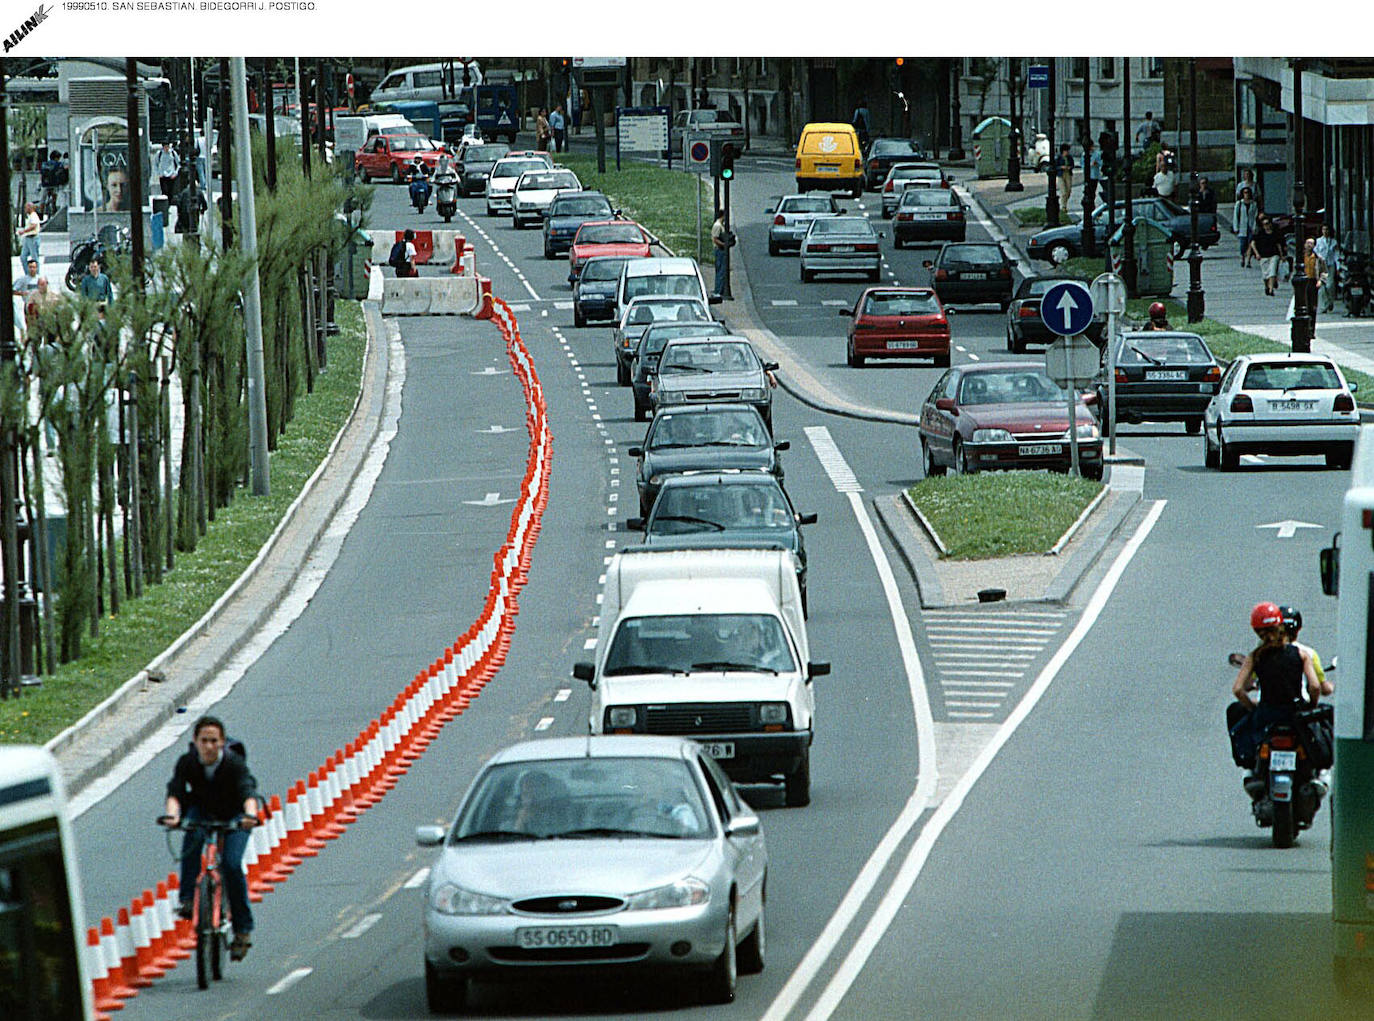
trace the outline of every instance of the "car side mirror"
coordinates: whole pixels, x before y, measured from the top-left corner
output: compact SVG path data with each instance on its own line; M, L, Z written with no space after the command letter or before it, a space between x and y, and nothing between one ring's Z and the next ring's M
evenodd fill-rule
M776 362L766 361L762 363L764 371L773 372L779 370L779 364Z
M922 266L927 269L932 269L934 265L933 260L925 260L922 262Z
M1359 387L1357 382L1353 381L1349 381L1347 385L1348 390L1352 393L1358 391Z
M723 297L718 294L712 294L708 296L708 304L713 305L721 304L723 301Z
M848 317L852 318L854 315L854 310L847 308L843 308L838 310L837 311L837 315L841 317Z
M422 825L416 827L415 835L417 844L422 847L434 847L442 845L445 835L445 827L434 825Z
M824 661L813 661L808 663L807 668L807 676L809 680L818 677L831 674L831 663Z
M946 397L936 398L935 406L938 410L945 411L957 414L958 409L954 399Z
M632 446L627 449L628 456L637 458L642 457L644 452L642 447L636 446Z
M797 520L799 525L808 525L815 524L818 519L818 515L815 513L798 514Z
M766 207L763 211L765 215L771 215L775 214L775 208L770 206L771 207Z
M574 663L572 671L573 678L585 681L594 688L595 669L593 663L584 661Z
M1333 596L1339 595L1340 551L1340 533L1335 533L1332 546L1321 549L1319 553L1319 570L1322 590L1324 595Z
M643 531L645 528L645 519L641 517L632 517L626 520L626 527L631 530L636 531Z
M758 836L761 831L760 821L757 816L749 815L740 816L730 820L725 829L727 837L749 837Z
M774 450L780 452L790 450L790 441L780 441L774 443Z

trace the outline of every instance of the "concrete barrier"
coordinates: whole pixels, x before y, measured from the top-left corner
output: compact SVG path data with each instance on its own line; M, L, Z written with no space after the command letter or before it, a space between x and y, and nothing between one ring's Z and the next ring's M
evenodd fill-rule
M478 285L476 277L471 276L465 277L448 276L435 278L426 278L425 282L430 284L430 298L429 315L467 315L475 311L478 299Z
M404 316L429 314L431 295L430 280L422 278L384 278L382 311L384 315Z
M384 278L380 264L374 263L370 270L368 295L366 300L373 301L382 301L384 294Z

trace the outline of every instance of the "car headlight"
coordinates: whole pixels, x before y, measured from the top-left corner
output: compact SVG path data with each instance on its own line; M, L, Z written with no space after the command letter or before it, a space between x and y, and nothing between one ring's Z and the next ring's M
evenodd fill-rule
M612 707L607 710L607 723L609 727L624 728L634 727L637 719L637 710L633 707Z
M502 899L464 889L450 883L444 883L433 890L430 899L431 906L438 912L449 915L496 915L505 914L507 910L506 902Z
M1096 425L1090 423L1079 425L1077 429L1077 439L1095 440L1099 438L1099 430Z
M741 400L748 401L760 401L765 399L767 395L767 390L763 388L743 388L740 393Z
M787 722L788 716L788 710L787 703L762 703L759 707L759 723L764 724L782 724Z
M669 473L667 473L650 475L647 481L648 485L653 486L660 486Z
M680 403L686 401L686 396L682 391L672 390L660 390L654 395L660 403Z
M974 443L1007 443L1014 442L1014 438L1007 429L995 428L988 428L986 429L975 429L970 440Z
M625 910L650 910L691 906L707 903L709 899L709 888L706 883L694 877L689 876L667 885L653 889L629 895L625 900Z

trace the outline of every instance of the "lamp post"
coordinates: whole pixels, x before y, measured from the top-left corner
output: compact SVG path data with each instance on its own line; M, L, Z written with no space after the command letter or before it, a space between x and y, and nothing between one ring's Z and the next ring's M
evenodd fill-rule
M1008 161L1008 180L1004 190L1008 192L1019 192L1024 190L1024 186L1020 179L1021 165L1021 136L1017 102L1018 98L1016 67L1016 58L1008 58L1008 85L1011 120L1010 139L1010 151Z
M1135 235L1132 199L1132 163L1130 145L1131 137L1130 88L1130 57L1126 55L1123 59L1123 78L1122 153L1121 164L1124 189L1124 216L1122 230L1123 255L1120 275L1123 279L1128 298L1136 296L1138 269L1134 243Z
M961 107L959 91L958 58L949 58L950 76L950 110L951 114L950 135L950 147L948 156L949 160L963 160L966 155L962 145Z
M1048 57L1047 61L1048 67L1048 103L1047 130L1050 157L1047 166L1048 185L1046 199L1046 225L1050 228L1060 226L1060 208L1057 185L1059 156L1056 142L1055 121L1057 106L1056 79L1056 62L1054 57Z
M1090 86L1091 82L1090 67L1091 58L1084 56L1082 81L1083 97L1083 136L1082 140L1083 162L1082 232L1081 243L1084 255L1090 258L1097 257L1095 232L1092 221L1096 188L1095 179L1091 178L1092 145Z
M1294 307L1290 330L1291 350L1296 353L1309 353L1315 328L1315 306L1309 285L1313 281L1306 275L1304 255L1304 216L1306 200L1303 180L1304 168L1304 141L1302 99L1302 59L1294 59L1292 63L1293 79L1293 99L1294 179L1292 192L1294 257L1291 281L1294 293Z
M1194 323L1201 321L1205 313L1205 294L1202 287L1201 276L1202 256L1198 241L1198 211L1197 204L1199 196L1198 152L1196 90L1196 58L1189 58L1190 170L1190 234L1191 248L1188 256L1189 270L1189 286L1187 296L1187 322Z

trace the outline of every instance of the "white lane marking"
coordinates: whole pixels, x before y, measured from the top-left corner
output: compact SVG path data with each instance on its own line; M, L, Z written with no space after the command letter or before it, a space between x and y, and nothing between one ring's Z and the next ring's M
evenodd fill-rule
M1001 703L997 702L977 701L979 702L967 701L958 701L946 700L945 704L951 707L955 707L967 709L985 709L990 708L995 709L999 707Z
M1058 632L1058 628L1048 628L1023 624L1019 625L1011 624L998 626L990 625L969 625L954 623L932 623L927 625L927 632L942 632L971 634L1010 634L1032 636L1040 635L1051 636Z
M807 426L804 430L822 466L839 492L855 494L863 492L862 487L833 440L827 428L823 426Z
M554 722L554 717L544 717L539 720L534 729L537 732L541 732L547 730Z
M763 1015L763 1021L783 1021L825 965L902 844L922 818L936 790L938 778L933 717L922 667L908 617L892 570L856 484L846 493L882 584L909 687L917 734L918 772L917 785L900 812L869 857L824 928ZM806 429L815 446L822 437L849 478L853 477L826 428Z
M1028 661L1034 658L1034 654L1026 653L1002 653L999 649L999 654L995 656L977 653L955 652L942 651L935 652L934 659L940 662L946 661L957 662L982 662L997 663L1020 660Z
M986 640L970 640L966 641L942 640L939 644L939 648L961 648L972 647L981 648L986 647ZM1043 649L1045 645L1018 645L999 645L998 650L1007 649L1017 651L1038 651Z
M554 695L554 703L562 703L567 701L570 697L572 689L566 688L561 689Z
M975 614L959 611L930 610L924 614L926 619L976 621L981 623L1011 621L1025 619L1035 619L1061 621L1068 615L1062 611L1033 611L1027 610L1005 611L983 614Z
M942 687L957 688L990 688L1009 689L1014 686L1012 682L1006 681L988 681L963 680L959 681L941 681Z
M969 351L968 356L970 360L977 361L981 360L980 356Z
M373 913L365 916L341 936L342 939L355 939L360 937L378 922L383 916L379 913Z
M961 670L941 669L941 676L958 677L1011 677L1018 678L1024 676L1024 671L999 671L983 669Z
M510 304L509 309L513 312L526 312L530 311L531 307L529 304Z
M845 300L833 299L822 300L821 305L828 307L850 307L851 303Z
M798 305L798 301L794 299L781 300L775 299L770 303L775 307L795 307Z
M819 1021L829 1018L859 975L919 877L937 840L961 807L967 795L1003 747L1040 700L1067 661L1091 630L1128 566L1161 515L1166 501L1156 501L1097 587L1087 607L1062 646L1054 654L1030 688L924 826L892 884L849 953L807 1017L807 1021Z
M584 641L584 650L594 649L597 643L597 638L589 638Z
M987 719L995 717L995 713L991 712L949 711L947 714L950 718L971 719Z
M408 889L419 888L427 879L431 869L427 866L418 871L409 879L403 884L403 888Z
M573 301L555 300L553 303L555 309L560 310L568 310L574 307Z
M312 973L313 969L308 967L302 967L294 970L266 990L266 995L276 995L284 992L302 979Z

